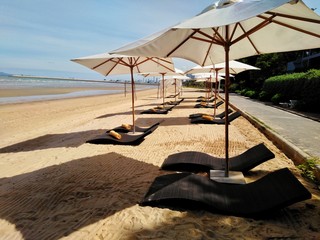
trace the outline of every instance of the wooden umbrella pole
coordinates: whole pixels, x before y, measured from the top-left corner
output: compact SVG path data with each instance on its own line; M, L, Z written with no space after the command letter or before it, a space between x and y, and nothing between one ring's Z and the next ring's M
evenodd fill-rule
M218 70L214 70L216 71L216 78L215 87L214 102L214 119L216 115L216 111L217 97L216 88L217 80L217 76Z
M177 95L176 91L177 85L176 87L177 81L177 79L173 79L175 80L175 103L177 99L176 100L176 95Z
M229 80L229 52L230 48L229 37L229 26L226 26L226 37L225 42L226 40L225 47L225 71L226 75L225 82L225 159L226 163L225 170L225 177L229 177L229 119L228 115L229 101L229 94L228 90Z
M135 103L134 88L134 83L133 70L133 66L130 67L131 77L131 87L132 103L132 112L133 120L132 118L133 122L133 134L135 134Z
M165 101L165 94L164 90L165 92L164 87L164 77L165 73L161 73L162 77L162 87L163 101L163 108L165 104L164 105Z

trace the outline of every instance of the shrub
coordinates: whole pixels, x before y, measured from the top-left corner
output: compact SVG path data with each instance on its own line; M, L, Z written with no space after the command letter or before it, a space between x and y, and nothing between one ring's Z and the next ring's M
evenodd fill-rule
M299 101L299 105L297 107L301 110L320 112L320 70L314 69L304 73L295 73L276 76L268 78L264 83L262 89L261 98L265 97L274 96L274 102L283 101L287 102L294 99ZM281 98L282 99L278 100L279 96L276 96L276 93L281 94Z
M277 105L281 102L283 98L281 94L279 93L275 94L271 99L272 103L276 105Z
M257 98L257 92L253 90L249 90L245 92L244 95L245 96L251 98Z
M264 101L269 101L270 99L270 98L269 94L265 91L261 91L259 94L259 100Z
M309 158L311 159L307 159L303 164L296 166L302 171L302 175L307 178L316 183L316 184L320 184L319 179L318 181L315 175L316 167L316 165L320 164L320 159L318 158Z
M236 92L239 88L239 84L235 83L234 83L230 85L229 88L229 92Z
M246 89L242 89L240 93L242 96L245 96L245 93L249 90L245 88Z

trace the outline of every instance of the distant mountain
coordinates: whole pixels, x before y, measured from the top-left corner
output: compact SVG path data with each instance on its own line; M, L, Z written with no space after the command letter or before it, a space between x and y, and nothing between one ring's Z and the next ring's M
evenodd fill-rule
M10 76L12 75L4 72L0 72L0 76Z

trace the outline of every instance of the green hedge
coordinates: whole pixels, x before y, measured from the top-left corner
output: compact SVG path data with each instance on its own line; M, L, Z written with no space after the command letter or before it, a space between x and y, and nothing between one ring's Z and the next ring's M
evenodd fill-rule
M271 98L277 94L281 96L281 101L288 102L295 99L299 101L298 108L302 110L320 112L320 70L312 69L305 73L295 73L276 76L267 79L264 83L262 90L266 99L271 101Z

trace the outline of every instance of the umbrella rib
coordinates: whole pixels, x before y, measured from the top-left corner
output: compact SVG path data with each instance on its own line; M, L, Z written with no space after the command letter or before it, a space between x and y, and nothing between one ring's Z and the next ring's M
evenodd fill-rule
M148 58L148 60L154 62L158 64L162 67L164 67L164 68L169 70L170 72L174 72L174 69L172 69L164 64L160 62L170 63L168 60L160 58L150 57L152 58Z
M93 70L94 70L99 67L110 61L113 61L113 58L109 59L106 59L108 60L104 61L101 63L91 68ZM121 60L121 58L119 58L118 61L114 61L115 63L115 65L104 75L106 76L110 74L111 71L112 73L112 71Z
M224 46L224 40L221 36L218 31L218 29L212 28L212 29L214 32L215 33L214 36L211 36L201 31L199 31L199 35L200 34L204 36L207 38L209 38L207 39L209 40L198 37L193 36L192 38L195 39L202 41L204 41L209 43L213 43ZM218 38L214 37L217 36Z
M314 23L319 24L320 24L320 20L307 18L303 17L296 16L290 15L268 11L269 12L265 12L265 14L271 14L269 15L280 17L292 19L301 21Z
M204 66L206 61L208 57L213 44L213 42L214 42L216 41L211 41L209 46L205 57L202 63L202 66ZM215 39L215 35L217 35L217 32L214 31L212 38L212 40Z
M272 20L273 23L289 28L303 33L319 38L320 38L320 35L306 30L284 23L281 22L276 20ZM257 16L263 19L266 19L266 17L262 16ZM320 21L316 22L319 24L320 24Z
M245 34L241 35L237 38L232 41L231 42L230 44L232 45L238 42L244 38L245 38L261 29L262 28L266 26L272 22L272 19L276 16L272 16L272 17L265 19L266 20L262 22L257 25L249 30L250 31L246 31Z
M250 42L252 46L255 50L257 54L262 54L260 52L255 45L251 39L249 35L247 35L247 38L249 42ZM241 28L244 33L246 33L246 32L243 26L241 26L243 25L239 23L239 27Z
M199 29L193 29L193 32L185 39L172 50L165 56L168 57L179 48L185 43L194 35L198 32L199 32Z

